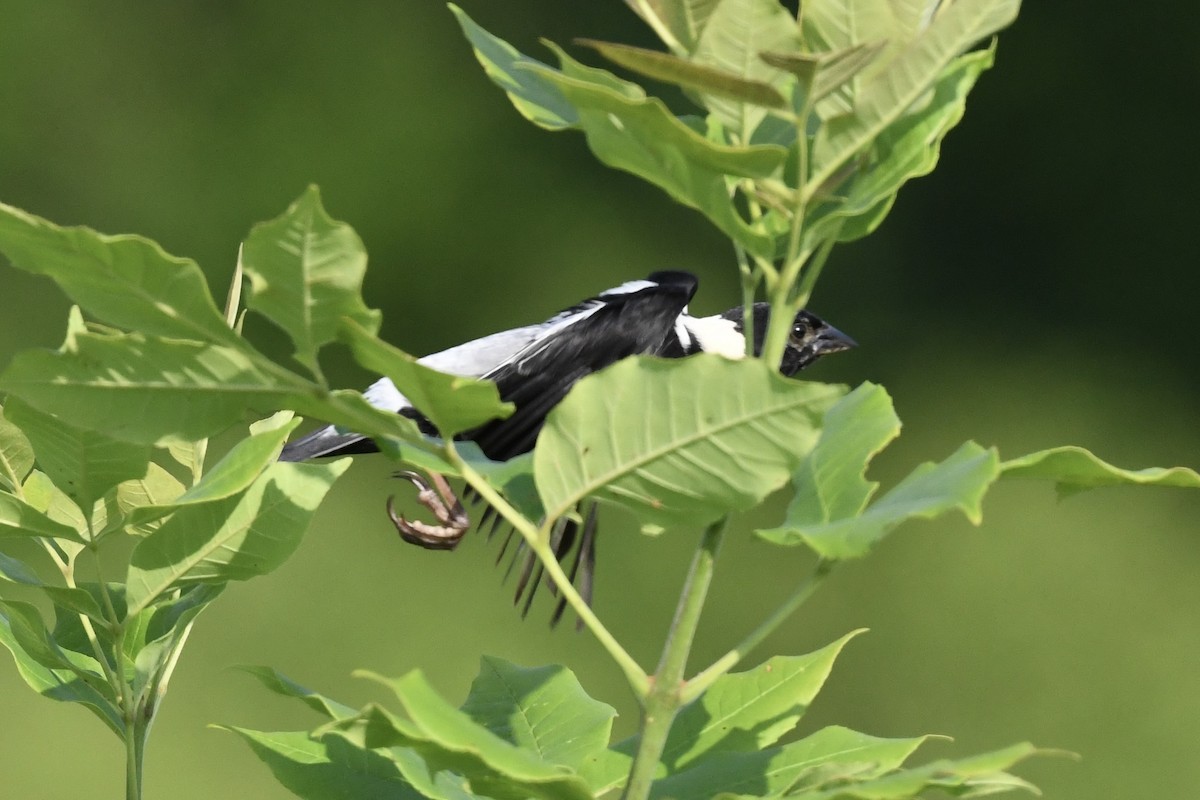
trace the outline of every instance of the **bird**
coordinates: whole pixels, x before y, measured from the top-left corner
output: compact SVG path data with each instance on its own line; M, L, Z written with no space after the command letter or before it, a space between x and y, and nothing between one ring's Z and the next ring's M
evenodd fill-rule
M496 384L501 399L514 405L513 414L487 423L458 437L475 443L490 460L503 461L531 451L548 414L580 379L634 354L676 359L703 352L738 359L746 356L746 328L743 305L711 316L693 317L687 309L700 284L694 274L679 270L664 270L616 286L566 308L542 322L492 334L417 359L422 365L448 374L491 380ZM464 508L442 476L431 474L432 486L413 471L396 472L419 489L418 500L433 513L439 524L409 521L395 513L388 499L388 514L404 540L431 549L453 549L471 524ZM822 357L858 346L855 341L811 312L801 309L794 317L779 371L790 378ZM596 509L593 503L578 520L565 520L555 527L550 545L561 563L575 551L569 575L586 601L591 602L595 557ZM284 446L281 461L302 461L314 458L373 452L379 449L368 437L328 425ZM386 376L373 383L362 395L374 407L412 417L429 433L435 432L421 414ZM527 613L542 575L529 554L515 595L518 602L529 585L523 613ZM760 355L770 320L769 303L754 303L752 317L753 352ZM487 508L478 527L492 518L492 534L499 520ZM566 605L561 599L551 621L556 623Z

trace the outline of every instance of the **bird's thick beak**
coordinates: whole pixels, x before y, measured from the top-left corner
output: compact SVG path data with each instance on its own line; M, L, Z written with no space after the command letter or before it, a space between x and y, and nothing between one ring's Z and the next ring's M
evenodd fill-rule
M833 327L826 324L815 339L813 346L816 353L822 355L844 351L858 346L856 341L848 335Z

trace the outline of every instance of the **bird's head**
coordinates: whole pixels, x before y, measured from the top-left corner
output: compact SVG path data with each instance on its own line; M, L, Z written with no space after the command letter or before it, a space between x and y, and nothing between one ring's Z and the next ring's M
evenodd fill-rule
M794 318L780 367L780 373L790 377L809 366L822 356L856 347L857 343L850 337L810 312L801 309ZM761 354L769 324L770 308L768 303L755 303L753 309L754 354ZM739 331L745 335L743 309L738 307L725 312L724 316L732 321Z

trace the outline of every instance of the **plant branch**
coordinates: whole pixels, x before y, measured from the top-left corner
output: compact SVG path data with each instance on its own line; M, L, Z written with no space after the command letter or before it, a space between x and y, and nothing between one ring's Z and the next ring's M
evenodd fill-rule
M818 562L812 574L799 585L789 598L741 642L710 666L689 680L681 692L683 703L690 702L704 693L716 680L730 671L752 650L760 644L797 610L816 590L833 568L833 562L823 560Z
M514 508L489 482L458 454L451 440L447 440L445 449L449 460L458 468L464 480L521 535L534 554L539 560L556 589L561 593L575 612L621 669L636 696L640 699L647 695L650 678L604 625L574 587L535 524Z
M644 800L648 797L671 726L678 710L684 703L682 695L684 673L729 517L724 517L706 529L691 565L650 691L644 699L639 744L622 800Z

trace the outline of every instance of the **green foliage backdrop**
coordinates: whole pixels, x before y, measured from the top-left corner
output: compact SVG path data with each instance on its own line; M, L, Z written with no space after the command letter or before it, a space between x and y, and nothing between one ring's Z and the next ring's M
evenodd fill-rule
M0 14L0 197L60 223L142 233L203 265L214 284L224 283L249 220L269 219L314 181L334 217L352 222L371 254L366 300L384 311L383 334L410 352L423 352L546 315L588 293L666 266L701 274L700 312L727 307L738 299L731 254L703 219L634 179L596 165L579 138L548 137L522 121L480 73L452 17L440 4L410 1L306 9L271 1L236 10L191 6L7 5ZM1200 346L1190 328L1199 287L1188 229L1197 165L1182 158L1194 118L1156 86L1162 74L1190 74L1190 49L1162 42L1185 28L1167 18L1140 32L1112 17L1031 4L1000 45L997 70L984 75L936 176L912 184L877 235L835 253L813 305L864 345L812 373L821 379L886 383L907 426L871 477L892 482L914 462L942 457L967 437L1015 454L1073 441L1120 465L1200 464ZM861 625L872 631L850 643L805 725L841 724L890 736L952 731L961 754L1026 739L1083 753L1083 762L1035 761L1022 771L1052 797L1190 796L1199 780L1200 688L1196 684L1200 501L1190 493L1117 489L1058 502L1045 485L1013 483L990 494L981 532L954 516L886 541L876 558L846 567L761 653L806 653ZM630 731L635 713L617 676L588 637L546 630L543 614L521 625L489 565L493 554L476 540L452 554L423 552L398 542L383 514L390 465L365 458L342 480L295 557L271 577L236 587L202 619L159 722L146 777L149 797L287 796L235 737L203 727L213 721L260 729L312 723L225 666L260 662L351 703L383 696L349 672L357 666L396 676L417 665L448 698L463 698L482 651L527 664L563 661L618 712L617 731ZM0 671L0 768L12 798L118 796L117 743L78 708L41 702L6 665ZM693 543L682 536L648 540L613 526L601 543L598 606L648 662L677 587L655 588L656 573L681 576ZM733 531L696 648L698 664L724 652L727 626L756 619L779 601L802 568ZM520 3L519 15L489 4L466 5L469 14L529 53L540 34L563 43L576 36L651 44L648 31L618 3ZM0 265L0 362L30 344L58 345L67 304L49 283ZM1116 41L1131 49L1152 47L1179 64L1140 69L1110 56ZM44 784L49 741L60 742L53 788ZM749 523L776 526L786 511L780 503ZM368 378L324 364L335 383Z

